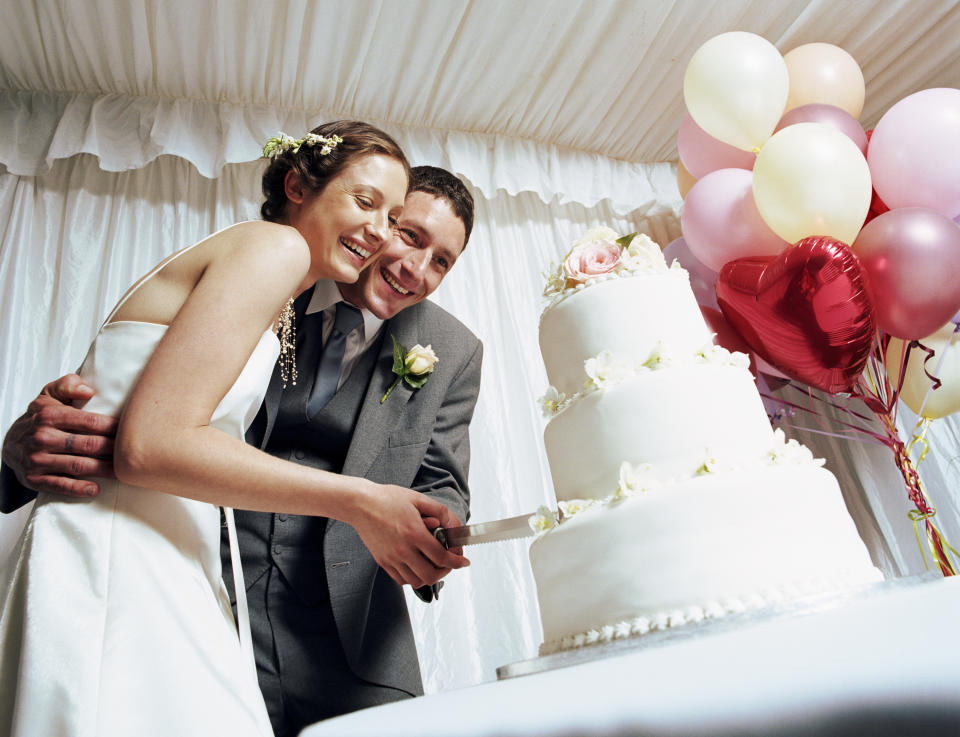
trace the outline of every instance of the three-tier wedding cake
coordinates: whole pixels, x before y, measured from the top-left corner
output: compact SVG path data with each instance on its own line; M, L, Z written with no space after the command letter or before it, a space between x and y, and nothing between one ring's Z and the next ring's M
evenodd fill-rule
M549 418L544 439L562 521L544 513L534 520L541 530L529 549L544 632L541 654L649 632L821 592L844 589L881 579L847 511L834 476L801 445L772 429L749 368L749 357L715 345L690 288L688 275L677 263L667 266L659 247L645 235L621 238L608 229L595 229L575 244L562 265L548 277L546 306L540 321L540 347L551 386L540 402Z

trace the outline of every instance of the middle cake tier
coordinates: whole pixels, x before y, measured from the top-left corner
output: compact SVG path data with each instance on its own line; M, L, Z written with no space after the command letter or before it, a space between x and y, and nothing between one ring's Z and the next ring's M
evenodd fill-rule
M557 500L606 498L617 488L623 462L638 466L649 464L654 475L663 481L695 475L698 471L756 462L775 446L773 431L749 370L734 365L695 363L642 372L579 397L550 419L543 435Z

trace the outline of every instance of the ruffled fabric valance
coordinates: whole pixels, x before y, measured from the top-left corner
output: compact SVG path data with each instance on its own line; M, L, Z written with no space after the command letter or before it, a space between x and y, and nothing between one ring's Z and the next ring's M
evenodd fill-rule
M280 131L299 133L336 116L330 112L283 109L271 106L184 99L81 92L0 91L0 128L9 133L0 139L0 161L11 174L34 176L47 172L54 161L86 152L97 157L103 170L115 172L141 168L160 156L168 155L186 159L206 178L217 178L225 165L257 160L264 140ZM635 212L648 217L677 214L682 203L676 184L676 167L668 163L639 164L508 136L447 131L373 121L395 136L414 163L441 165L465 177L490 199L501 189L512 195L530 190L544 202L577 203L589 208L606 199L617 213Z

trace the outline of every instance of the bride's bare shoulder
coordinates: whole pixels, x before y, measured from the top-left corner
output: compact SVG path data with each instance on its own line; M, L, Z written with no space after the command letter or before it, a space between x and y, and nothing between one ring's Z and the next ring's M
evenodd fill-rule
M230 255L250 258L258 260L269 259L285 260L290 259L296 261L309 260L309 249L305 240L298 230L290 226L266 221L244 221L230 226L211 236L215 251L227 251Z

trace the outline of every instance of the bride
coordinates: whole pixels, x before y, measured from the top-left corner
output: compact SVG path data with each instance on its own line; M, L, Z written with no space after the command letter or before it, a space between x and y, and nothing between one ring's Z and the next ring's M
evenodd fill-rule
M378 563L390 572L429 565L457 569L466 560L441 547L424 525L425 516L449 525L447 507L412 490L334 474L276 459L243 442L243 433L258 409L278 355L288 382L296 381L291 299L321 278L353 283L377 255L404 203L410 167L398 145L382 131L354 120L324 124L302 139L273 138L265 151L275 159L264 175L265 221L237 223L168 258L130 289L96 335L79 374L98 391L85 409L119 416L114 459L117 480L102 480L100 496L88 501L41 493L0 583L0 733L18 736L271 735L270 723L257 685L241 584L237 586L239 627L234 622L220 567L220 524L232 525L232 508L325 516L354 526Z

